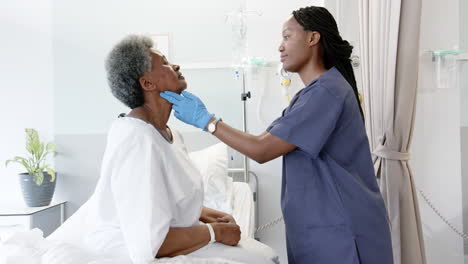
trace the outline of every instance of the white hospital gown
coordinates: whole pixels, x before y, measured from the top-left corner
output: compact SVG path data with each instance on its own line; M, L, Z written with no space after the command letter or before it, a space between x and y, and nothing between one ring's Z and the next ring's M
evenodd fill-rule
M198 225L203 203L203 194L202 177L190 159L180 134L172 129L173 143L167 142L152 125L142 120L128 116L115 120L108 133L107 144L102 163L101 174L94 193L84 205L51 235L47 239L53 241L59 241L79 247L96 256L117 259L122 263L152 263L167 234L170 227L188 227ZM238 262L259 264L276 262L273 250L260 242L249 238L241 241L237 247L226 246L220 243L209 244L202 248L187 255L187 257L202 258L221 258Z
M115 257L130 258L133 263L146 263L153 260L165 238L170 227L187 227L198 225L202 207L203 197L202 179L198 171L191 162L179 133L173 130L173 144L167 142L153 126L139 119L131 117L123 117L114 121L108 134L106 150L103 159L100 178L94 193L84 206L79 209L75 217L86 219L84 223L73 221L66 223L56 231L56 237L60 237L61 228L66 229L61 233L68 233L72 228L74 233L81 233L81 236L70 243L83 247L93 252Z

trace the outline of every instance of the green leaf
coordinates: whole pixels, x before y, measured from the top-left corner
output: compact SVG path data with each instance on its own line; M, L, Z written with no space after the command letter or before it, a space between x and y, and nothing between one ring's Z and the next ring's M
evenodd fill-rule
M44 144L42 143L38 143L38 146L36 154L36 160L39 161L42 159L42 156L44 152Z
M49 142L46 147L46 149L48 152L52 152L53 153L57 152L57 145L51 142Z
M23 159L20 161L21 163L25 168L25 169L29 171L31 169L26 160L27 159Z
M44 178L43 172L42 171L38 171L33 174L33 175L35 183L39 186L42 185Z
M26 160L27 159L19 156L16 156L12 159L16 161L22 160Z
M28 128L24 130L26 131L28 137L28 141L37 142L39 139L38 132L34 129L29 128L28 130Z
M38 169L42 171L47 170L48 167L49 169L49 165L45 164L47 165L44 165Z
M16 156L11 160L7 160L5 164L6 166L11 162L15 162L21 164L25 167L26 170L29 170L29 167L27 163L27 159L17 156Z
M52 170L49 171L49 166L45 161L49 153L55 153L57 148L56 144L50 142L46 144L40 141L38 133L35 129L29 128L25 128L26 136L26 149L28 153L25 158L17 156L12 159L5 161L5 166L8 166L11 162L15 162L23 165L29 174L32 175L37 185L42 185L44 178L44 170L48 171L51 176L51 181L54 181L56 176L54 171Z
M46 171L51 175L51 179L50 182L54 182L55 180L56 175L54 170L50 169L51 168L46 168Z
M27 141L26 144L26 148L27 152L32 154L34 153L33 146L31 142L32 141Z
M39 145L39 137L37 131L34 129L25 129L27 135L27 139L26 146L27 151L33 154L37 153L37 152Z

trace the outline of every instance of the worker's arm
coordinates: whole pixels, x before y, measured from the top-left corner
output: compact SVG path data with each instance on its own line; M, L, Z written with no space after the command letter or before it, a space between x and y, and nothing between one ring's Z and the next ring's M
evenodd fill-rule
M242 132L221 121L216 124L216 128L214 135L232 148L244 154L259 163L264 163L283 155L297 148L296 146L275 136L268 132L265 132L257 136ZM210 120L210 123L214 120Z
M297 147L267 132L257 136L252 135L240 131L231 127L225 123L219 122L214 135L222 141L234 149L244 154L250 158L260 163L266 162L283 155L295 149ZM205 130L208 124L214 120L213 115L209 113L201 100L197 97L189 92L183 91L181 95L170 91L166 91L160 94L160 96L173 104L173 109L177 118L186 123Z

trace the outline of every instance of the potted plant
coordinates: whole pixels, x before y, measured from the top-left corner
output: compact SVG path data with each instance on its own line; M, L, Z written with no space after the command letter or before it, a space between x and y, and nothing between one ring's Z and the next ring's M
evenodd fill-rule
M56 155L56 145L52 142L45 144L39 140L38 132L34 129L24 129L27 135L26 140L26 149L29 154L25 157L16 156L12 159L6 161L5 166L12 162L18 163L22 165L26 171L25 173L20 173L20 183L24 199L27 205L31 207L46 206L50 204L55 189L56 181L56 172L47 164L46 159L49 154Z

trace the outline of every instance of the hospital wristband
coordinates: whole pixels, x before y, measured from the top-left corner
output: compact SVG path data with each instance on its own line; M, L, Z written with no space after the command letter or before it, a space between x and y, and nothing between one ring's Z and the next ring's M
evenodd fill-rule
M213 228L211 224L206 224L207 227L209 231L210 235L210 242L208 243L212 243L216 242L214 229Z

